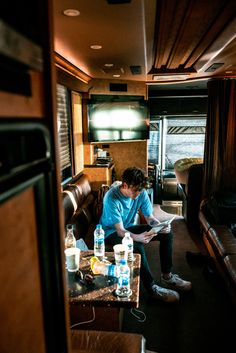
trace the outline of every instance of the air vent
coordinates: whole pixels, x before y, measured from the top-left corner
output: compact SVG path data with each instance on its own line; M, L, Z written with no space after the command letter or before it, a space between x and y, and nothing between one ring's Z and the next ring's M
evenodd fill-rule
M220 67L224 65L224 63L215 63L213 64L204 71L207 72L213 72L220 68Z
M114 75L120 75L124 74L124 69L121 67L105 67L100 70L105 74Z
M140 75L142 73L141 66L139 65L135 65L137 66L130 66L131 73L134 75Z

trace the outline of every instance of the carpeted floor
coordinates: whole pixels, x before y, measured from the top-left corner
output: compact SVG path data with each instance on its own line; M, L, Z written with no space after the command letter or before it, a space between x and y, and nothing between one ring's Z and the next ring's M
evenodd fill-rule
M146 321L140 322L131 314L130 310L125 310L124 314L122 330L126 332L134 332L143 334L146 339L146 345L148 349L162 353L201 353L205 352L214 353L235 351L235 345L236 323L235 310L220 278L215 274L206 270L207 268L205 264L186 260L186 251L197 252L199 251L190 236L184 220L180 218L173 221L172 227L174 232L174 267L173 272L177 273L184 278L192 281L193 285L193 289L190 293L186 293L182 295L179 303L169 304L156 301L150 298L141 286L140 304L139 308L146 316ZM158 281L160 276L159 267L158 241L153 243L147 245L147 251L154 277Z

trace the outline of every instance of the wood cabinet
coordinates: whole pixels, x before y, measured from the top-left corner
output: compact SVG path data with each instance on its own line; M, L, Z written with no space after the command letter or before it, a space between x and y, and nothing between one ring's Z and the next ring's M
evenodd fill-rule
M114 164L109 167L103 166L89 165L85 165L84 172L84 174L88 174L89 180L91 184L92 190L98 190L101 185L102 184L106 184L110 186L112 184L114 176L115 170L115 166Z

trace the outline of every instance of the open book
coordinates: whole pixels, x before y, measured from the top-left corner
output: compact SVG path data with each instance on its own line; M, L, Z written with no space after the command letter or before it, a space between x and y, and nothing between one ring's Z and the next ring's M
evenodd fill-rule
M166 221L160 223L154 227L150 230L150 234L156 233L160 232L163 228L167 227L172 222L176 216L174 215L172 218Z

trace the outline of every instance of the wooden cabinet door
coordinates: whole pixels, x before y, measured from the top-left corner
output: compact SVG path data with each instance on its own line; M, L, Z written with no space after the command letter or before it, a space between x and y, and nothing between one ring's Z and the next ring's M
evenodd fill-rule
M0 205L0 223L1 235L0 258L1 267L0 276L1 289L0 294L0 316L1 320L0 341L0 349L1 353L8 353L12 352L25 353L29 352L34 353L42 353L46 352L43 318L42 298L37 233L35 199L33 187L30 187L6 201Z

